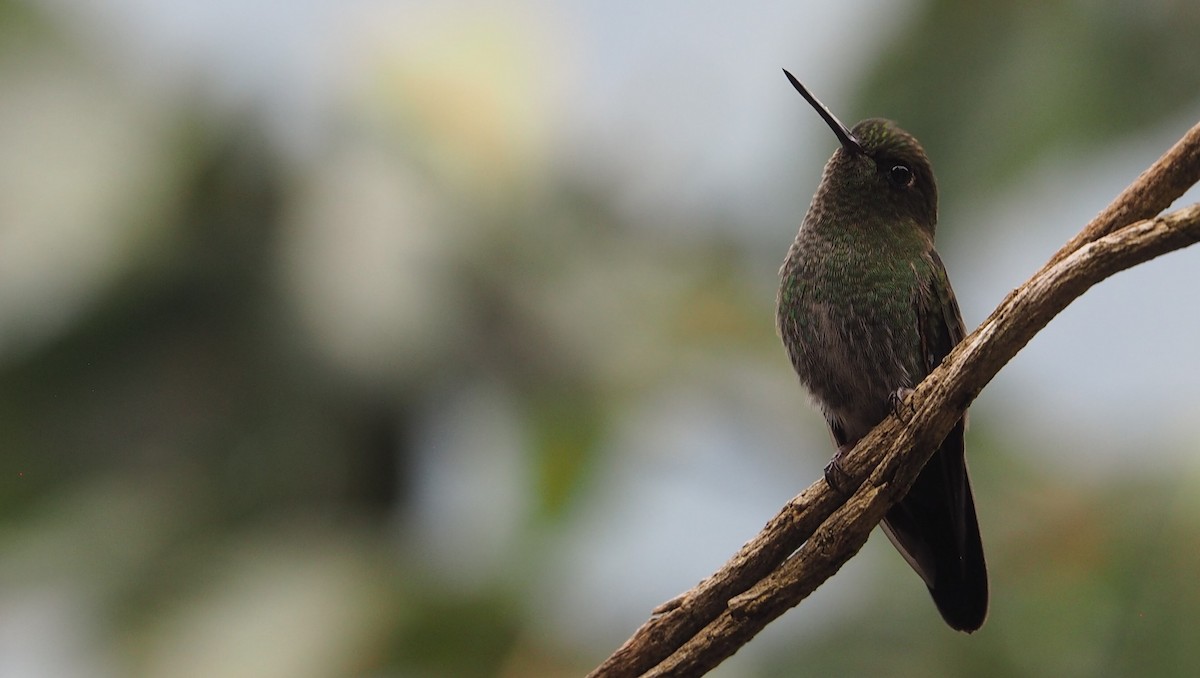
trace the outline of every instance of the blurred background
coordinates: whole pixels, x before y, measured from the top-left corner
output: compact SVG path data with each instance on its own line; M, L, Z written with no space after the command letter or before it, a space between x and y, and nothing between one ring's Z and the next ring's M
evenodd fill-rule
M870 115L894 118L926 144L943 196L938 241L970 328L1200 118L1200 4L1184 0L1100 3L918 2L767 3L309 0L297 1L0 0L0 676L7 678L223 677L580 676L604 658L661 603L710 574L790 498L819 476L832 448L790 367L772 325L777 271L836 140L780 73L787 66L848 124ZM878 533L839 575L716 671L715 676L1194 676L1200 669L1200 356L1200 249L1172 254L1100 284L1051 323L979 397L967 441L994 592L989 623L970 638L947 630L917 578Z

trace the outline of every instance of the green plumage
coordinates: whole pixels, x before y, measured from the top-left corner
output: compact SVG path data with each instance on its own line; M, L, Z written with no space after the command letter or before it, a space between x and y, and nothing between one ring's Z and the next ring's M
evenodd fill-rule
M889 413L889 396L899 389L914 387L950 348L944 345L940 356L923 355L921 317L942 318L940 324L961 324L941 263L933 249L933 234L936 217L936 187L923 152L913 138L888 121L875 119L858 124L851 132L873 151L873 157L838 150L826 166L824 177L782 268L778 324L793 365L807 388L848 437L856 441ZM892 167L902 163L911 169L912 188L894 187L888 175ZM953 308L937 308L945 302Z

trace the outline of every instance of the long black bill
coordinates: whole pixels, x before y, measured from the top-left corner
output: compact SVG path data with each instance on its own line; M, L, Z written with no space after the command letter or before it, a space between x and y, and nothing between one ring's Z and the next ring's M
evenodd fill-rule
M830 127L844 148L849 152L856 154L863 154L863 149L859 140L852 134L848 128L839 121L825 105L818 100L787 70L783 68L783 71L793 86L818 113Z

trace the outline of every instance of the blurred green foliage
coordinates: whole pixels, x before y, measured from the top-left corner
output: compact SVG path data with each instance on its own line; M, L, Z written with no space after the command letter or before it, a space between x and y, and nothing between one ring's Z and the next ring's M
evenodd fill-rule
M602 631L577 646L554 634L544 595L546 563L581 525L586 504L602 492L606 457L647 392L694 386L693 375L764 371L793 387L771 330L771 291L760 288L762 263L717 235L677 239L636 225L613 187L597 176L578 177L507 147L509 128L475 129L472 115L446 122L437 116L438 73L403 63L396 124L349 112L331 143L369 147L393 173L374 178L419 205L422 218L393 225L428 255L400 259L405 290L372 290L385 310L405 304L397 340L422 357L372 353L371 341L332 346L320 327L351 336L353 328L310 321L306 295L289 286L292 251L309 204L339 153L298 160L282 150L257 113L219 111L202 86L170 104L142 103L131 120L155 160L121 205L84 227L124 232L112 269L69 308L55 293L55 261L39 264L49 291L5 291L64 306L62 323L24 332L11 312L0 359L0 609L0 647L17 644L25 627L75 641L76 675L580 675L614 647ZM870 604L839 615L781 651L732 660L724 675L1194 676L1200 655L1189 620L1200 607L1200 522L1188 473L1073 482L1019 460L997 424L977 421L969 439L993 576L994 608L988 626L969 640L947 632L899 558L870 575ZM1018 175L1049 146L1099 144L1177 113L1200 92L1195 40L1200 24L1196 3L933 3L922 6L880 51L861 85L860 111L886 110L929 142L947 193L980 194ZM120 99L123 74L31 4L0 1L0 101L25 90L26 78L60 74L48 89L75 87L79 71ZM457 475L433 485L428 467L451 455L429 421L448 414L456 393L477 390L502 393L516 430L468 420L482 440L458 469L485 476L464 491ZM447 523L423 522L431 497L458 491L468 496L467 521L514 515L516 526L500 527L496 550L470 548L433 558ZM47 627L30 626L16 602L42 605L46 590L66 592L68 614ZM519 453L514 481L486 464L512 443ZM333 219L328 257L337 261L349 227ZM705 376L738 401L750 386ZM335 198L330 213L350 219L362 205ZM589 628L594 610L573 609L572 618ZM114 151L102 161L117 170L129 159ZM8 234L41 226L6 223ZM468 106L492 106L485 91Z
M1200 72L1194 66L1200 53L1191 32L1200 26L1200 6L1188 1L1116 2L1091 5L1067 2L992 2L969 4L946 0L925 2L912 20L882 52L860 86L858 111L886 111L914 131L937 160L943 194L970 199L1009 181L1048 151L1085 147L1176 115L1193 101L1200 86Z

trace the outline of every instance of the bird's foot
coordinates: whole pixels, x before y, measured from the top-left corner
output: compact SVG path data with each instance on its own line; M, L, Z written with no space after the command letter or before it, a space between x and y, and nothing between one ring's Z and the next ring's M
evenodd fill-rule
M834 491L840 494L845 494L845 490L849 485L851 480L848 473L841 467L841 460L845 454L849 452L852 446L848 445L841 445L828 464L824 467L824 476L827 483Z
M900 387L890 394L888 399L894 414L903 422L907 423L910 416L916 413L913 405L908 402L909 397L915 390L907 387Z

